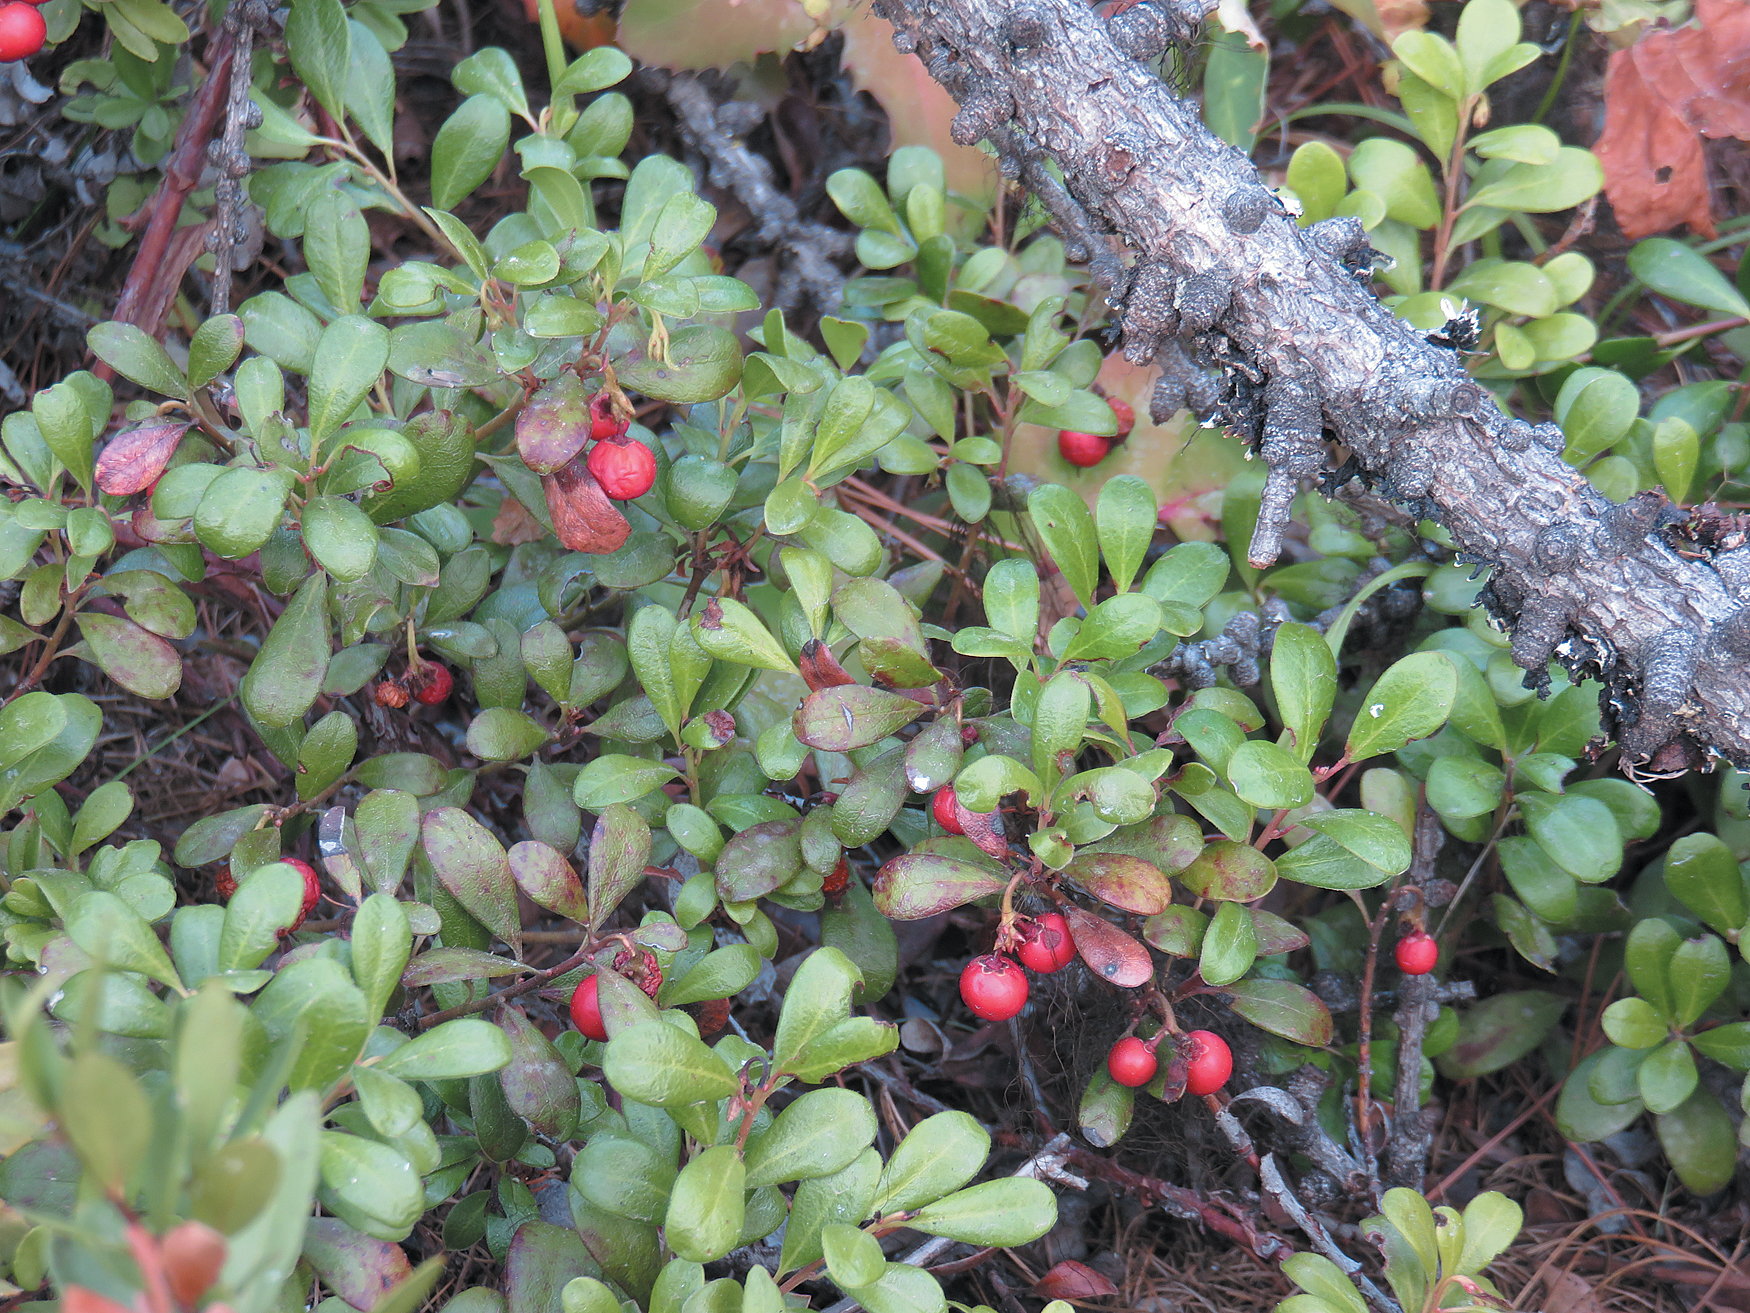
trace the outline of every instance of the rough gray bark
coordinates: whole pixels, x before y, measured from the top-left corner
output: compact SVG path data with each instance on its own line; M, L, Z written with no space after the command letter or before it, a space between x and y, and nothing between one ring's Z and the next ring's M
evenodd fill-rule
M955 139L996 145L1006 174L1032 186L1119 308L1127 358L1161 365L1155 414L1188 404L1247 439L1270 471L1250 559L1260 567L1276 559L1291 499L1304 482L1339 465L1330 444L1344 453L1340 478L1356 473L1417 514L1443 523L1467 557L1495 567L1484 600L1513 629L1512 658L1538 682L1551 659L1605 684L1605 728L1621 742L1624 768L1638 778L1711 768L1721 758L1750 767L1750 547L1693 526L1682 555L1670 530L1686 517L1652 493L1616 506L1559 459L1561 432L1502 415L1446 343L1431 341L1378 303L1368 289L1373 255L1356 220L1332 219L1301 230L1241 154L1217 140L1157 76L1149 61L1192 35L1205 7L1196 0L1151 0L1104 21L1080 0L875 0L876 10L895 23L897 47L914 52L961 105ZM1196 358L1221 368L1220 384L1190 365Z

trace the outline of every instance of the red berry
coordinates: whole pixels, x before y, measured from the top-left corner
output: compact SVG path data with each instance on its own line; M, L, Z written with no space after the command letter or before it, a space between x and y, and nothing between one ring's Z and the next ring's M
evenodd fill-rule
M605 391L601 391L593 398L590 404L592 427L590 436L592 440L617 439L627 432L629 425L618 418L613 409L611 396Z
M1121 1040L1110 1050L1107 1063L1109 1075L1117 1084L1133 1088L1142 1086L1154 1077L1158 1068L1158 1060L1141 1039L1132 1036Z
M608 1035L603 1020L599 1000L599 982L596 974L585 978L577 987L570 1002L570 1016L576 1028L589 1039L606 1042Z
M657 468L656 458L650 449L636 441L603 441L596 444L589 453L586 463L589 470L608 497L618 500L632 500L649 492L655 481Z
M1436 941L1424 931L1417 930L1399 940L1395 948L1395 960L1401 972L1408 975L1425 975L1432 971L1437 963L1439 955L1439 947Z
M21 60L37 54L43 47L46 39L46 22L34 4L17 0L0 6L0 63Z
M304 884L302 904L298 915L293 924L281 933L290 933L298 929L320 901L321 893L319 877L316 871L310 864L296 858L281 858L282 862L298 871L302 875Z
M1210 1095L1225 1085L1232 1072L1233 1063L1231 1051L1225 1040L1213 1032L1198 1030L1187 1035L1189 1059L1186 1086L1188 1092L1195 1095Z
M1115 415L1118 423L1118 430L1112 441L1122 441L1133 430L1135 423L1135 413L1133 407L1127 402L1119 398L1109 396L1105 398Z
M1074 942L1066 920L1062 915L1054 912L1046 914L1029 923L1022 932L1023 942L1018 952L1021 962L1030 969L1043 974L1055 973L1068 965L1075 956Z
M1106 458L1110 449L1110 440L1103 436L1068 430L1059 432L1058 441L1059 451L1064 460L1073 465L1084 468L1096 465Z
M217 892L221 899L228 902L235 893L238 886L229 864L220 865L215 877Z
M937 824L949 834L960 835L964 832L957 815L957 796L952 786L944 786L937 791L933 798L931 806L932 814Z
M453 675L445 665L427 662L414 669L410 669L406 678L415 699L425 705L439 705L448 698L453 688Z
M962 972L960 986L962 998L973 1013L983 1019L993 1021L1007 1020L1018 1014L1026 1003L1029 989L1025 972L1011 959L993 954L985 954L973 958Z

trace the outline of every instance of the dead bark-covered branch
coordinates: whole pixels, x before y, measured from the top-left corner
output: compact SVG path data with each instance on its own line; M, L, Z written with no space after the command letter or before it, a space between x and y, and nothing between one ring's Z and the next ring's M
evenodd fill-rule
M955 139L992 142L1007 174L1031 183L1119 310L1126 357L1162 367L1153 405L1158 417L1190 404L1248 441L1269 469L1250 559L1260 567L1276 560L1292 497L1309 480L1338 468L1336 483L1357 475L1418 516L1442 523L1468 558L1495 567L1483 600L1513 630L1512 656L1536 685L1552 660L1604 684L1605 729L1620 740L1625 769L1643 778L1750 759L1750 546L1649 492L1615 505L1560 459L1560 429L1503 415L1444 340L1430 341L1368 292L1374 255L1357 220L1331 219L1301 230L1244 156L1217 140L1156 75L1152 60L1191 34L1205 7L1197 0L1144 0L1107 22L1079 0L874 0L907 49L961 102ZM1050 159L1063 173L1060 185L1043 166ZM1124 264L1107 233L1129 247Z

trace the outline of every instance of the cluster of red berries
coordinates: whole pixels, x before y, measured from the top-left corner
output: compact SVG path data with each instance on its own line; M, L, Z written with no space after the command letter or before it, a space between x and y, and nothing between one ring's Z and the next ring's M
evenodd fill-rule
M438 705L448 698L453 688L453 675L446 666L433 662L421 662L419 666L410 668L401 677L382 680L374 689L374 699L380 707L398 709L406 706L410 698L424 705Z
M594 444L586 459L586 467L609 498L617 500L633 500L649 492L655 481L657 469L656 457L649 448L628 436L629 424L615 415L609 394L603 390L591 402L591 440Z
M1231 1075L1233 1064L1231 1051L1225 1040L1214 1032L1198 1030L1184 1036L1187 1062L1186 1091L1193 1095L1202 1096L1212 1094L1224 1086ZM1118 1041L1109 1053L1107 1063L1109 1075L1118 1084L1129 1087L1139 1087L1151 1081L1159 1068L1155 1049L1163 1036L1147 1041L1131 1036Z
M1418 928L1400 939L1395 947L1394 956L1399 970L1406 975L1425 975L1432 971L1437 963L1439 955L1439 947L1435 939L1424 930Z
M12 62L34 56L44 47L47 32L46 23L37 7L40 0L14 0L0 5L0 63Z
M1105 459L1114 445L1123 441L1134 427L1135 417L1133 408L1123 400L1113 397L1106 397L1107 402L1117 418L1118 432L1110 437L1069 430L1060 430L1058 437L1059 454L1070 464L1084 468L1094 466Z
M1026 974L1012 958L992 952L974 957L965 967L960 978L960 993L969 1010L986 1021L1002 1021L1016 1016L1026 1004L1029 990ZM1017 955L1026 967L1041 974L1052 974L1066 967L1075 956L1074 941L1064 916L1056 913L1048 913L1024 923Z
M292 924L279 930L279 935L283 936L299 929L318 903L321 896L319 876L311 865L299 859L282 857L280 862L297 870L303 878L303 894L299 913ZM217 891L222 900L228 902L237 891L238 883L228 863L219 867L215 879Z

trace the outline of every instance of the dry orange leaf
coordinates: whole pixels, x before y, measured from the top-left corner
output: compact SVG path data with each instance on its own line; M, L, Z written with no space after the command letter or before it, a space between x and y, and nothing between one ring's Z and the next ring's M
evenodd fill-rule
M1605 87L1606 126L1593 149L1604 170L1606 192L1625 236L1635 240L1683 224L1707 238L1715 235L1701 137L1750 139L1750 5L1741 0L1697 0L1696 16L1701 25L1651 33L1610 57Z

